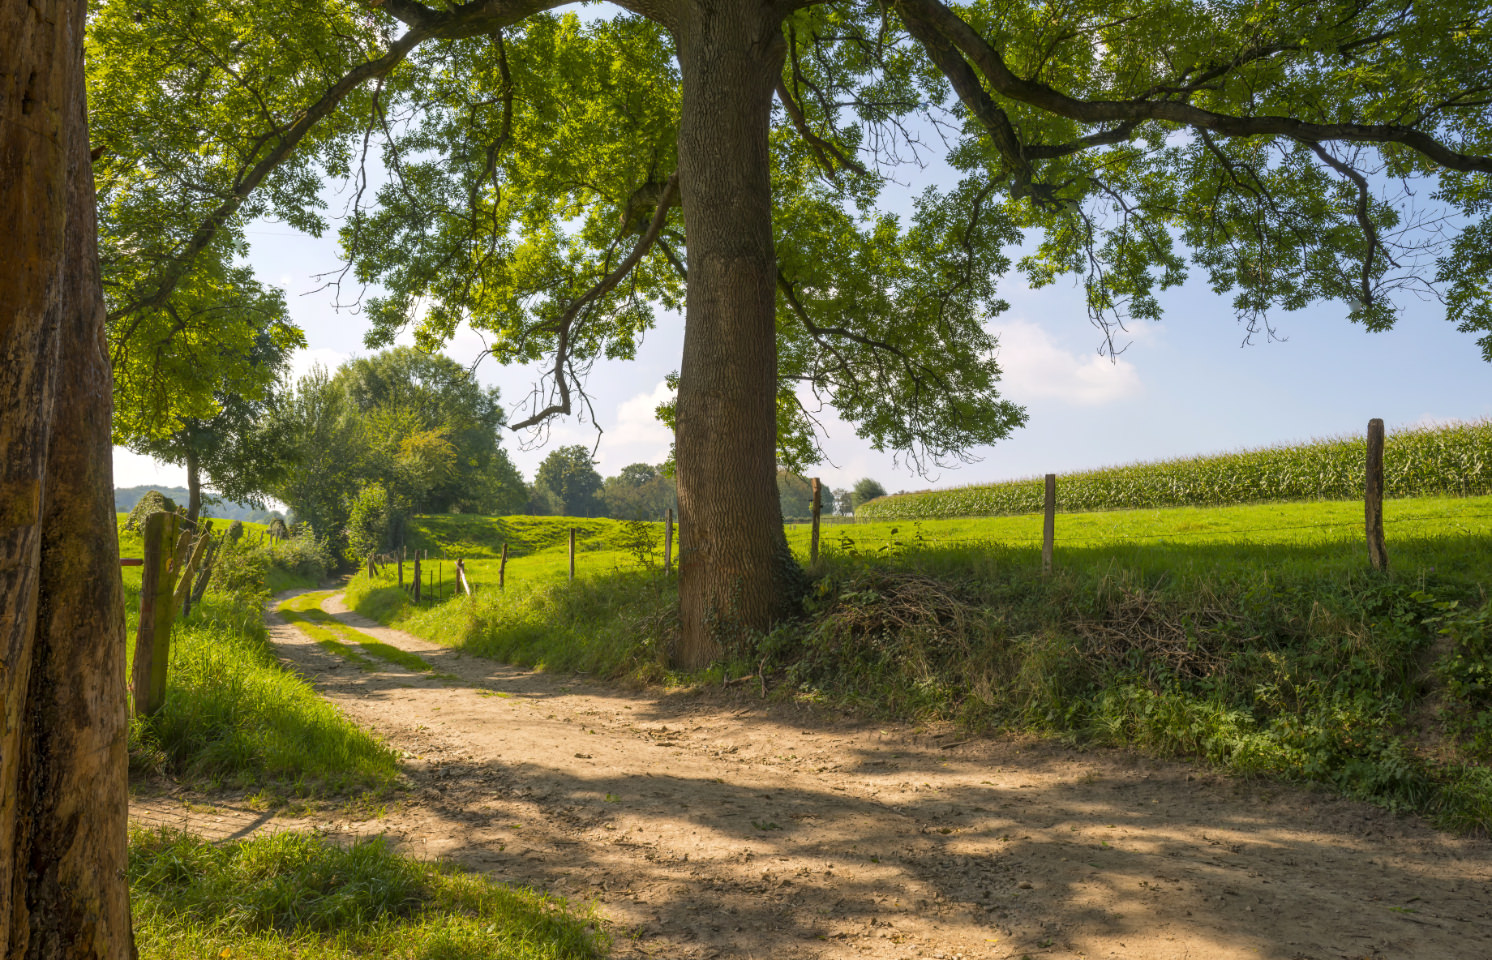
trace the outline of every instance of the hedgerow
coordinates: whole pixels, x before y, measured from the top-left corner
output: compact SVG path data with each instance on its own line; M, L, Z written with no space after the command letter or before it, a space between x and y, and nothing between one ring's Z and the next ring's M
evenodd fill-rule
M1057 509L1064 512L1094 510L1223 505L1278 501L1355 499L1364 493L1366 442L1362 436L1240 452L1121 466L1059 476L1057 486ZM1492 419L1470 423L1397 431L1386 437L1384 461L1385 496L1392 498L1434 495L1472 495L1492 492ZM1044 484L1041 477L995 484L895 495L863 504L856 511L857 519L889 520L1029 514L1043 510Z

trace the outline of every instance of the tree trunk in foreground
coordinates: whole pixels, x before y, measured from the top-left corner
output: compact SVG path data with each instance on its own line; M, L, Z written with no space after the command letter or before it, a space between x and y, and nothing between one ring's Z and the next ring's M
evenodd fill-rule
M0 694L5 705L0 735L0 955L18 960L120 960L134 956L126 884L126 727L124 685L124 620L112 499L110 371L105 347L82 70L82 37L86 5L80 0L0 0L0 265L0 461Z
M768 136L773 89L786 49L778 20L761 2L724 0L714 4L683 3L676 35L683 83L683 102L678 145L681 193L688 240L687 318L677 410L678 499L683 537L679 569L681 639L674 658L678 666L696 670L720 655L720 641L745 629L764 629L796 601L802 574L787 547L776 486L776 266L773 240Z

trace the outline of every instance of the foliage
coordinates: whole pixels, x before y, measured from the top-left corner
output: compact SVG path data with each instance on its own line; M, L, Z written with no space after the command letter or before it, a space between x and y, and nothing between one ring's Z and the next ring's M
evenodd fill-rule
M437 511L500 512L518 509L526 499L522 479L497 440L504 416L496 389L482 389L467 370L444 356L432 356L407 348L398 348L348 363L333 374L319 368L304 377L275 413L296 464L276 491L278 497L329 538L339 555L348 549L349 519L362 490L376 483L386 491L390 514L389 534L396 542L402 535L399 517L419 507Z
M468 370L447 357L407 347L399 347L350 361L338 370L333 382L345 392L351 414L366 420L364 474L371 479L385 479L393 496L408 501L418 512L502 512L513 507L517 474L497 441L505 417L497 388L483 389Z
M622 468L616 476L607 478L603 484L601 495L606 515L619 520L658 520L666 510L677 507L676 481L665 475L663 468L643 463L634 463Z
M234 519L230 524L226 532L227 541L234 544L238 543L242 538L244 531L244 527L242 521Z
M871 501L886 496L886 492L883 486L877 481L867 477L857 482L851 492L851 509L856 515L860 515L861 508Z
M162 512L173 513L178 512L178 508L172 500L158 491L152 490L140 497L130 512L123 528L134 533L143 531L145 519L153 513Z
M345 846L313 833L271 832L255 838L217 843L163 829L131 832L129 877L137 940L143 960L213 956L263 960L346 960L367 956L414 957L471 960L499 956L516 960L587 960L605 955L607 941L594 917L560 900L500 885L482 876L399 856L385 837L369 838Z
M362 487L352 505L347 526L347 560L355 566L369 555L387 549L394 544L396 531L401 531L406 512L392 503L387 489L380 483L375 482Z
M1057 482L1057 509L1072 511L1362 497L1364 483L1365 439L1347 438L1227 454L1187 458L1062 475ZM1492 420L1473 423L1397 431L1386 437L1384 459L1385 497L1396 498L1442 494L1467 495L1492 492ZM1041 511L1045 490L1040 478L1006 483L897 495L856 510L857 517L872 519L923 519L939 517L1014 515Z
M582 445L569 445L552 450L540 464L535 475L534 486L552 493L562 507L564 516L589 517L600 515L605 507L599 496L602 488L602 478L594 467L590 451Z

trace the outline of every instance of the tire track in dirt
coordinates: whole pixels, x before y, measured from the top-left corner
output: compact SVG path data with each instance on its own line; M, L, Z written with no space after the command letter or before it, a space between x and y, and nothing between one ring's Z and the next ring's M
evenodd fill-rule
M1415 820L1307 790L1231 780L1197 768L1113 751L1083 752L1029 739L966 739L952 731L847 721L808 706L762 702L754 691L638 692L504 665L451 650L361 618L332 597L322 607L343 623L428 660L437 676L383 664L373 673L359 670L271 615L271 637L285 659L353 720L379 734L406 756L411 794L380 819L360 821L337 817L274 819L219 803L209 810L166 797L132 803L132 817L220 836L311 825L341 835L387 833L414 855L445 858L501 879L596 903L613 925L614 956L686 958L1280 958L1284 960L1376 957L1481 960L1492 955L1492 844L1437 833Z

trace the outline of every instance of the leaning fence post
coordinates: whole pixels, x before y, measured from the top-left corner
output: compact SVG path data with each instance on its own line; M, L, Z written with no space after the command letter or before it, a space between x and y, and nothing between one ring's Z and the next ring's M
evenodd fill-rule
M1042 559L1043 574L1051 574L1053 563L1056 498L1056 475L1048 472L1045 476L1044 509Z
M179 610L184 619L190 612L192 597L191 593L195 571L202 560L211 538L208 533L204 532L196 536L184 565L179 567L174 573L175 584L173 596L173 608Z
M505 570L508 558L508 545L505 541L502 548L502 551L499 570L499 586L500 590L505 588Z
M421 574L420 551L417 549L414 553L413 584L413 599L416 604L421 603Z
M572 527L569 530L569 581L573 583L575 576L576 528Z
M819 552L821 505L821 480L816 477L811 480L812 492L812 498L811 515L812 523L810 553L810 563L816 563Z
M663 567L665 574L671 572L673 532L673 508L666 508L665 516L664 549Z
M1383 480L1384 424L1382 419L1373 418L1369 421L1367 435L1365 492L1365 528L1370 564L1374 570L1385 571L1388 566L1382 512Z

